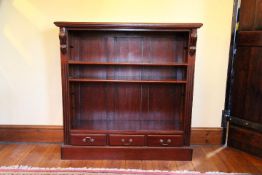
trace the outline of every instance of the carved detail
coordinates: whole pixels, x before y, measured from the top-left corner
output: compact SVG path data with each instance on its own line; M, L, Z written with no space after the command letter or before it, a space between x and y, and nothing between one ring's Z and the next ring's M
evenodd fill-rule
M189 47L189 53L191 56L195 54L196 50L197 35L197 33L196 29L193 29L191 32L190 36Z
M60 49L62 54L66 54L67 50L67 43L66 30L63 26L62 28L61 26L59 35L60 43Z

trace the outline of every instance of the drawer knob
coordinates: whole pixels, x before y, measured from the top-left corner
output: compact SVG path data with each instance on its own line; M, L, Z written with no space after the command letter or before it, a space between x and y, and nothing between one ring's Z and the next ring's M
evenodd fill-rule
M173 141L171 139L167 139L166 143L164 140L165 139L161 139L159 140L161 144L161 145L166 146L167 146Z
M94 138L90 137L86 137L82 139L83 142L88 143L92 143L96 140Z
M133 140L134 139L130 138L127 140L123 138L122 137L121 141L123 144L124 145L131 145L133 141Z

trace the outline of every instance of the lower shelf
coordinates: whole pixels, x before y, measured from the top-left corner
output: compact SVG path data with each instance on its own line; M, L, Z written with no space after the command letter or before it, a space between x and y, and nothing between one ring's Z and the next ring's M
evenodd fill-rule
M110 131L110 133L115 132L120 132L118 131L125 132L135 132L142 131L150 133L155 131L159 133L164 132L169 132L174 133L174 132L178 133L182 133L184 132L180 129L181 125L179 121L169 120L165 121L157 120L121 120L80 120L78 121L76 120L71 130L74 131L80 130L81 132L86 131L90 132L95 131L97 132L102 131L103 133L106 131Z
M156 147L124 147L118 146L120 147L100 146L80 146L62 145L61 151L61 155L62 159L86 160L175 160L188 161L192 160L192 156L193 150L189 147L170 148L164 147L166 148Z

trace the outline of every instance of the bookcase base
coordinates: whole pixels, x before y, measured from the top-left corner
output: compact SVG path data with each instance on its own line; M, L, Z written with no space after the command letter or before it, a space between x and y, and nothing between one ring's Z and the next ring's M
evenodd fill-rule
M191 161L192 157L193 150L189 147L152 147L132 147L110 146L80 146L62 145L61 150L61 159L80 160L170 160Z

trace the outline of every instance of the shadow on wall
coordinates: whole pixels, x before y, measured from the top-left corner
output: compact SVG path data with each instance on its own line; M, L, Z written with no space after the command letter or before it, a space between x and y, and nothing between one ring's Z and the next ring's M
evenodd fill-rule
M0 114L7 117L10 122L10 118L14 118L15 122L19 122L17 118L24 118L20 120L26 122L30 121L34 124L62 124L62 105L60 72L60 68L58 30L53 23L54 21L44 14L34 4L27 0L19 1L21 0L4 1L0 0L1 14L3 15L0 22L0 31L3 39L1 49L3 49L2 59L0 67L1 75L1 82L6 80L4 91L6 101L6 110L4 105L3 110ZM14 110L7 110L11 105ZM22 114L24 116L18 116Z

